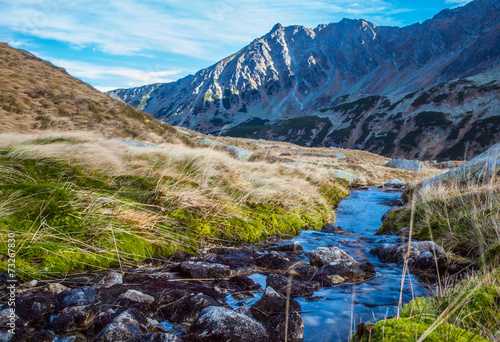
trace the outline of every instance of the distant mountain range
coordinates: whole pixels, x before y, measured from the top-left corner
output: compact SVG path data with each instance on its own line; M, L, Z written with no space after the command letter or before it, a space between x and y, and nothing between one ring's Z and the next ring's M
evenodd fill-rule
M469 158L500 140L500 15L500 2L496 0L476 0L463 7L442 11L430 20L405 27L379 27L366 21L348 19L311 29L300 26L283 27L278 23L269 33L212 66L172 83L147 85L136 88L114 90L109 94L170 124L186 127L205 133L284 140L310 146L333 146L364 149L390 156L403 156L421 158Z

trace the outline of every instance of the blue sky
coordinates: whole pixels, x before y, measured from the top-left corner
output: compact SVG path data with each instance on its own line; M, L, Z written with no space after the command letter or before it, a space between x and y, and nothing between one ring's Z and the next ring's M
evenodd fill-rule
M106 1L82 0L0 0L0 41L7 42L13 47L25 49L54 64L65 68L72 75L103 91L118 88L125 88L160 82L170 82L206 67L231 54L236 52L256 38L265 34L278 22L285 26L292 25L302 25L310 28L347 18L368 20L377 25L404 26L429 19L441 10L467 4L469 0L239 0L110 0Z

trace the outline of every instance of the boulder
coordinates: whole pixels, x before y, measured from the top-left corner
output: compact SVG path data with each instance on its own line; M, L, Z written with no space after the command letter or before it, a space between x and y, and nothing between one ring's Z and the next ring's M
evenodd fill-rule
M254 305L249 308L254 318L261 322L266 323L272 320L276 317L280 315L285 315L287 306L288 306L288 312L300 312L301 308L300 304L292 298L287 298L279 294L271 288L267 287L261 299L257 301Z
M292 266L293 262L286 253L282 252L271 251L271 252L261 255L255 259L255 264L260 267L273 270L282 270L287 269Z
M298 342L302 342L304 337L304 324L303 320L301 316L298 312L290 312L288 316L284 315L280 315L276 317L270 322L266 325L269 332L272 341L277 341Z
M376 276L376 272L372 263L368 262L364 262L366 263L360 264L360 268L365 272L365 279L370 278L372 278Z
M395 159L391 159L386 165L387 167L391 167L399 169L404 169L414 171L422 171L424 168L424 164L421 162L417 160L396 159Z
M277 246L271 247L270 249L275 251L290 252L296 252L301 253L305 251L303 249L299 242L295 241L295 242L285 244Z
M289 278L296 279L304 281L311 281L317 269L314 267L310 265L304 264L300 264L294 266L285 273L284 275Z
M52 330L56 332L68 333L80 330L85 330L92 324L94 319L96 315L96 311L94 307L90 306L74 306L70 307L66 307L56 316L54 318L50 325Z
M242 161L248 161L254 154L254 152L235 146L230 145L225 147L228 150L232 152L234 157Z
M311 265L320 267L332 261L345 259L346 260L353 260L353 258L344 251L337 247L318 247L309 253L308 255Z
M123 312L119 315L98 334L93 340L93 342L101 342L124 341L147 333L147 320L141 313L134 309L130 309Z
M23 327L24 323L21 319L15 312L15 308L11 308L7 307L7 308L1 311L0 312L0 328L8 329L6 330L12 329L12 327Z
M405 182L398 179L394 179L384 184L384 187L391 188L406 188L406 184L407 185Z
M126 342L182 342L181 338L173 334L169 333L153 332L155 333L148 333L141 336L126 340Z
M92 286L93 290L94 289L108 288L117 284L122 284L123 282L122 275L119 273L115 272L111 272L111 273L107 275L103 278L97 283Z
M342 159L346 158L345 154L343 153L334 153L330 156L336 157L334 158Z
M198 341L234 341L257 342L261 342L269 340L268 333L261 323L246 315L223 307L214 306L203 309L199 318L190 328L190 332L195 335Z
M97 294L95 290L87 286L79 288L69 291L63 298L62 303L63 307L89 305L95 303L97 298Z
M301 297L310 296L316 291L320 289L320 283L313 281L301 281L295 280L273 273L268 276L266 280L266 285L274 289L279 293L285 296L297 297Z
M195 279L220 278L224 278L229 277L231 272L229 266L215 263L198 262L188 261L184 261L186 262L181 262L179 266L182 272L183 273Z
M122 300L145 304L150 304L154 302L155 301L154 297L151 296L143 293L139 291L131 289L128 290L128 291L120 295L120 299Z
M205 260L213 263L217 263L227 265L233 268L239 268L244 267L251 266L255 265L255 258L260 255L254 250L249 248L239 248L219 247L217 248L212 248L208 250L207 254L204 255Z
M331 172L333 172L334 176L337 178L343 179L347 181L350 185L351 184L359 177L356 175L342 170L334 169L330 169Z
M404 261L408 252L409 243L399 244L394 244L382 243L369 251L383 261L386 262L398 263ZM439 258L444 257L444 248L431 241L413 241L410 246L409 259L417 260L420 255L425 252L431 252L435 256Z
M200 293L195 295L193 295L181 290L172 291L169 302L159 308L159 311L168 321L178 323L190 323L195 321L199 316L203 309L212 306L217 306L220 304L209 296Z
M317 274L321 276L323 273L328 278L334 283L340 279L336 277L332 278L332 276L336 276L341 277L344 281L348 280L353 281L357 281L365 279L365 272L361 268L358 262L351 258L352 259L343 259L332 261L318 269Z
M500 172L500 143L497 143L484 152L458 167L453 168L446 173L435 177L423 182L423 187L429 186L443 182L450 181L457 183L468 184L474 184L488 181Z
M220 147L224 146L224 144L220 142L216 141L213 140L205 137L198 137L197 140L198 143L205 145L209 145L215 147Z

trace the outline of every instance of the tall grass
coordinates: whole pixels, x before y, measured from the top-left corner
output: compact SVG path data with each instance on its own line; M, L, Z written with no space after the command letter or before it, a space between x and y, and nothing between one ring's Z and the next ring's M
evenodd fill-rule
M0 233L3 239L0 248L5 251L7 233L16 232L19 269L22 277L48 277L59 273L77 270L104 269L112 266L134 264L145 260L169 255L180 249L191 251L208 244L254 242L272 235L296 234L301 228L319 228L327 222L333 220L332 207L349 192L328 171L317 168L306 171L281 165L262 162L242 162L231 157L228 153L207 148L192 148L179 144L165 144L154 147L135 147L119 141L106 140L93 136L73 133L34 136L0 135Z

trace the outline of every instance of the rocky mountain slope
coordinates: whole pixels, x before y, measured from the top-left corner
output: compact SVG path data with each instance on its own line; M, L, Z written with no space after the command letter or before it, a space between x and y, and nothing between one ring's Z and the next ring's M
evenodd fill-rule
M185 137L169 125L154 119L150 115L135 109L100 92L83 82L67 74L65 70L40 59L28 52L13 48L4 43L0 43L0 133L34 133L44 131L90 131L97 132L106 137L115 137L141 139L153 142L172 141L179 141Z
M332 106L313 111L307 116L285 120L273 123L263 119L252 119L222 133L229 136L260 138L268 140L287 141L306 146L335 146L352 149L361 149L388 156L424 159L452 159L457 160L468 159L500 140L500 81L500 69L492 72L481 74L473 77L446 82L411 93L387 96L375 95L346 95L340 98Z
M311 29L300 26L284 27L278 24L266 35L254 41L237 53L204 70L172 83L150 85L137 88L116 90L110 94L171 124L186 127L207 133L225 131L248 121L263 120L273 123L283 120L315 115L338 104L344 94L372 94L386 96L393 96L421 90L441 83L490 71L498 66L500 57L500 29L499 2L492 0L476 0L463 7L442 11L430 20L405 27L378 27L366 21L348 19ZM387 155L398 155L397 151L385 146L381 149ZM340 146L340 142L331 140L332 144ZM362 125L356 123L355 129L361 129ZM473 113L472 121L476 120L477 113ZM429 152L429 156L436 156L435 152ZM354 142L345 146L355 147Z

